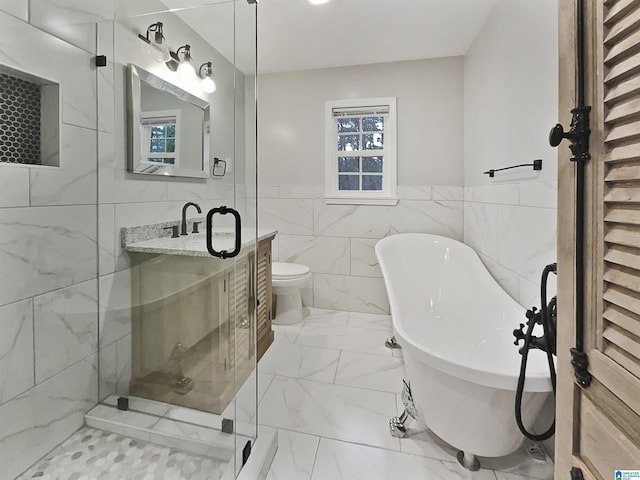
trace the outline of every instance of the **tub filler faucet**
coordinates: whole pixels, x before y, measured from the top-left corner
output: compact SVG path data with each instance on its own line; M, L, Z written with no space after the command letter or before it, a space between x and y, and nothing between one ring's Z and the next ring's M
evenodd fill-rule
M194 206L199 214L203 213L199 205L193 202L188 202L183 206L182 211L181 227L181 231L180 235L184 236L188 235L187 228L187 223L186 214L187 210L190 206ZM198 230L194 224L194 234Z

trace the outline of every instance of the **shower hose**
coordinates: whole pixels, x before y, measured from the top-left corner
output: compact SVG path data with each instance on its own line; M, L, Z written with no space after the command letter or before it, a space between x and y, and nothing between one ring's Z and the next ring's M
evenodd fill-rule
M536 324L541 323L543 328L544 345L539 345L546 353L554 397L556 393L556 372L553 357L555 350L556 327L555 323L556 313L556 299L555 295L547 305L547 286L549 274L557 272L557 264L553 263L544 268L541 281L541 308L538 321L534 314L529 321L527 330L524 339L524 344L520 351L522 356L520 370L515 399L515 416L518 427L524 436L534 441L543 441L555 434L555 415L552 423L546 431L540 434L536 434L527 430L522 419L522 400L524 389L529 349L534 348L533 343L536 338L533 334L533 330Z

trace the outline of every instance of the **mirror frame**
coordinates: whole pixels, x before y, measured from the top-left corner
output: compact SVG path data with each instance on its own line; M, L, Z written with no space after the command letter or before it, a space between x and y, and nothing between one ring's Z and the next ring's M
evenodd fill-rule
M189 93L169 82L136 65L130 63L127 68L128 72L127 119L128 126L127 131L127 169L129 173L145 175L178 177L199 178L203 179L210 178L208 160L209 154L206 150L205 130L208 134L208 124L210 120L210 104L200 98ZM203 113L200 141L202 147L201 170L183 168L162 164L145 164L149 167L139 171L137 169L142 163L140 159L141 140L140 135L141 111L141 82L144 82L159 90L166 92L201 109Z

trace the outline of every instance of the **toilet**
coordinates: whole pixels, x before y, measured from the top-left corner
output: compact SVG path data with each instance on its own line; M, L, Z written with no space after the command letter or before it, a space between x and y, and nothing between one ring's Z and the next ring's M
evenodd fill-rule
M293 324L302 321L303 317L302 310L301 291L308 283L311 277L309 266L292 263L272 262L272 292L276 296L275 311L275 318L272 319L272 324L283 325Z

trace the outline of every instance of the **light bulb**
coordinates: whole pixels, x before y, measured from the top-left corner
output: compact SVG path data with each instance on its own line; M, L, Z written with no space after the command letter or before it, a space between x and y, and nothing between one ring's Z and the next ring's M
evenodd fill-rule
M191 61L185 59L185 60L181 61L178 67L177 72L185 79L189 79L194 78L196 74L195 69Z
M329 2L329 0L306 0L312 5L319 5L324 4Z
M216 91L217 87L215 82L211 76L207 76L202 79L202 81L201 85L204 92L208 93L212 93Z

